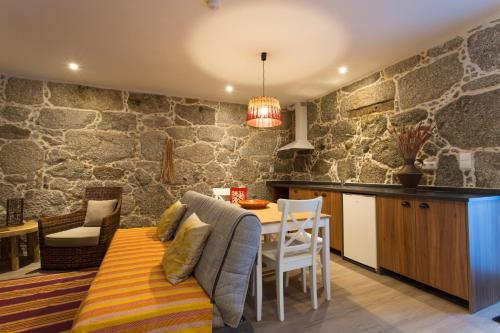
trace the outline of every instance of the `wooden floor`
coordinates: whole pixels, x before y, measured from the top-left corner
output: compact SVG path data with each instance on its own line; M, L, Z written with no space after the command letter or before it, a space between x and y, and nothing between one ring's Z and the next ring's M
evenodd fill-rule
M326 304L321 293L319 299L319 307L316 311L312 310L309 294L302 293L297 275L293 275L288 288L285 293L285 321L282 323L277 320L276 312L274 276L272 272L265 272L263 311L263 320L256 323L252 298L248 300L245 312L246 317L250 319L256 333L291 332L305 332L309 333L326 332L342 333L347 332L461 332L465 333L482 332L500 332L500 324L495 323L492 318L500 315L500 303L472 315L463 307L443 297L439 297L427 289L401 281L390 276L377 274L343 260L338 256L332 255L331 271L332 279L332 300ZM0 280L39 274L39 264L30 264L15 272L6 272L8 262L2 262L0 269Z

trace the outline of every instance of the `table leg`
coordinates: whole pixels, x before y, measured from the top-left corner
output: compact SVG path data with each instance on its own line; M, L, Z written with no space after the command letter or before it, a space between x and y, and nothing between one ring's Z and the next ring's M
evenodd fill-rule
M39 262L40 260L39 244L37 231L33 233L27 234L28 248L28 255L33 261L34 262Z
M10 237L10 252L11 266L11 270L14 271L19 269L18 242L18 238L17 236L14 236Z
M262 283L263 285L262 276L262 242L259 242L259 246L258 250L256 267L255 272L256 270L256 277L255 281L256 285L256 320L259 321L261 320L262 312Z
M329 235L330 237L329 230L329 219L324 227L323 248L322 246L323 256L322 268L324 289L325 297L327 301L331 300L331 292L330 269L330 242Z

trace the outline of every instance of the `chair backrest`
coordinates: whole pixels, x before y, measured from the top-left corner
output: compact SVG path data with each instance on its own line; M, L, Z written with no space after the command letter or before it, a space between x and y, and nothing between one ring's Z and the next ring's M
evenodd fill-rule
M317 250L318 230L318 225L321 214L322 204L322 197L306 200L296 200L278 199L278 210L282 213L278 249L278 260L281 261L286 258L293 257L294 253L298 253L302 254L305 252L315 256ZM288 233L292 226L298 230L293 233ZM305 229L311 229L312 233L307 233ZM301 241L296 243L300 236Z
M85 190L85 197L83 202L83 206L86 210L87 204L89 200L106 200L117 199L117 207L121 206L122 193L123 191L122 187L87 187Z
M225 201L227 201L229 200L230 192L230 188L213 188L213 196L217 199Z

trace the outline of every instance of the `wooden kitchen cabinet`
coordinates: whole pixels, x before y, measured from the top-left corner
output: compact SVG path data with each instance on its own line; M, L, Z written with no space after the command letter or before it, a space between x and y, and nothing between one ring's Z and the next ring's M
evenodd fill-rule
M342 225L343 227L342 206L342 194L338 192L323 191L297 188L290 188L289 193L289 198L291 199L302 200L314 198L319 196L323 196L323 202L322 213L331 215L330 222L330 248L340 251L342 251L343 241L343 232Z
M468 299L468 271L467 248L466 207L465 202L436 200L415 200L415 227L416 255L416 279L444 291L464 299Z
M414 238L415 230L415 221L414 204L412 200L403 198L376 197L377 213L377 239L378 265L382 267L405 276L415 276L415 264L414 260L416 253Z
M468 271L467 248L466 207L465 202L437 200L425 200L385 197L377 197L378 259L380 267L390 270L464 299L468 299Z

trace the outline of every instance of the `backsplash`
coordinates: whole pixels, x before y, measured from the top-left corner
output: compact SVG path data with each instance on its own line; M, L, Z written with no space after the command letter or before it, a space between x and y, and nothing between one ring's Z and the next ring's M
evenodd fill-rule
M426 171L422 180L424 185L496 188L500 186L500 18L393 65L322 97L308 102L308 138L316 148L312 154L284 153L275 161L275 169L280 179L337 181L367 183L398 183L395 174L401 165L402 160L388 131L388 127L425 121L437 126L434 134L420 152L418 163L427 158L437 158L438 166L436 171ZM460 170L458 160L459 152L472 152L474 166L468 171Z
M7 197L25 196L25 217L49 216L69 211L78 207L86 186L101 185L116 185L124 187L122 224L128 226L153 224L166 207L189 189L211 195L213 187L248 186L251 197L267 197L265 181L273 178L272 167L276 148L283 144L280 140L288 140L289 130L256 130L245 126L246 106L241 105L96 88L77 85L29 80L0 75L0 215L0 224L4 224L5 204ZM160 179L164 140L168 136L174 139L176 176L174 184L163 184ZM289 116L285 113L285 129L290 125Z

